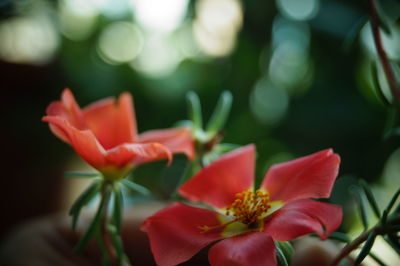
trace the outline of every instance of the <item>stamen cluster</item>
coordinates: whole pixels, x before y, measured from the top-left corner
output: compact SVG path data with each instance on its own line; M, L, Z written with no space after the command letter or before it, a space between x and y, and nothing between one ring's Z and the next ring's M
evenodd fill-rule
M269 203L270 196L268 192L264 190L256 190L255 192L251 191L246 191L239 193L235 195L236 199L234 201L227 209L225 214L228 216L232 214L235 218L236 221L240 221L245 224L249 225L255 222L272 207Z

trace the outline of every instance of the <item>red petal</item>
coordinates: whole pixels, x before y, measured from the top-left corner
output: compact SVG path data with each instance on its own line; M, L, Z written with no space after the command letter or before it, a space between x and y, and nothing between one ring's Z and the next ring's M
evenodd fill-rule
M200 227L206 225L216 225L220 224L217 213L208 210L189 206L178 203L175 203L170 206L162 210L144 221L141 230L147 232L150 242L151 250L158 265L175 265L184 262L188 260L205 246L214 241L222 238L219 232L211 232L203 233Z
M170 162L172 160L172 156L170 152L167 148L162 145L158 143L151 143L149 144L126 144L118 146L112 149L108 150L106 156L107 164L119 167L123 167L130 163L138 165L145 162L163 159L167 158Z
M289 201L307 198L325 198L329 197L336 177L338 173L340 158L337 154L333 154L333 150L329 149L284 163L273 165L268 171L260 187L269 191L272 201Z
M275 252L275 246L271 237L262 232L254 232L248 234L237 236L223 240L212 246L209 252L209 261L212 266L227 266L225 265L234 266L276 266L277 264Z
M189 180L189 181L179 188L179 193L191 201L201 201L211 206L218 208L222 208L228 206L234 201L236 192L237 193L248 190L253 188L255 161L255 149L254 145L247 145L247 146L237 149L220 157L219 159L203 169Z
M133 103L131 95L128 93L123 93L119 98L118 103L114 98L109 98L98 101L84 108L83 113L88 127L95 135L105 149L110 149L122 144L135 142L137 135L136 122L134 114Z
M79 106L76 102L74 97L72 93L69 89L64 89L64 90L61 96L61 101L53 101L47 108L45 113L49 116L56 116L61 117L68 121L70 125L71 125L79 129L85 129L85 122L81 110ZM65 135L55 127L50 126L50 127L54 134L63 140L68 141Z
M269 235L271 235L274 240L285 241L291 240L302 235L315 232L319 235L321 239L325 239L340 226L342 219L342 211L341 207L336 205L314 201L312 200L303 199L288 203L283 207L265 219L264 231Z
M154 142L162 144L168 148L172 153L183 153L187 155L189 159L193 159L194 155L194 143L193 139L191 135L191 130L188 128L174 128L170 129L158 130L153 130L145 132L139 135L139 142L144 143L152 143Z
M60 117L45 116L41 119L46 122L49 122L51 126L55 128L60 132L66 137L67 141L84 160L94 167L97 168L105 166L105 151L101 145L100 145L91 131L87 130L79 130L72 126L64 119Z

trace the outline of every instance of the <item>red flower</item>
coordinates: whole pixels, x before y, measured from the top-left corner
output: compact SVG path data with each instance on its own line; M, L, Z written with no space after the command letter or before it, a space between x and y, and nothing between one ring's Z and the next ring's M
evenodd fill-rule
M340 206L314 201L308 198L329 198L338 170L340 158L329 149L288 162L272 166L268 171L259 189L254 192L255 149L254 145L249 145L222 156L216 161L202 170L179 189L180 193L192 202L202 202L210 206L212 210L175 203L150 217L143 223L142 230L148 233L153 254L158 265L175 265L188 260L202 248L217 240L223 239L209 249L209 261L212 266L229 265L277 265L274 240L287 241L308 233L316 232L323 240L341 224L342 212Z
M171 160L171 153L185 153L191 160L194 155L193 142L189 128L179 128L149 131L138 136L132 98L129 93L122 93L118 100L111 98L104 99L94 103L82 109L77 104L73 95L69 89L64 89L60 101L51 102L46 111L47 115L41 119L48 122L53 133L60 138L71 145L84 160L97 169L107 178L111 180L121 179L136 165L149 161L166 158Z

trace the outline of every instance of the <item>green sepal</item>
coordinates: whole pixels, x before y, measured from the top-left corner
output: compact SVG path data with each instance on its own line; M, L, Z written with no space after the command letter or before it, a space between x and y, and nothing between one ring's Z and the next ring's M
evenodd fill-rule
M135 192L137 192L143 195L150 195L151 192L146 188L136 183L130 181L126 179L122 179L124 180L121 180L121 184L125 187Z
M374 196L369 186L364 179L360 179L359 182L360 185L363 189L367 199L369 202L374 213L379 220L381 216L381 213L378 206Z
M173 126L176 127L187 127L192 128L193 126L193 122L190 120L179 120L181 121L177 121L176 124L175 122Z
M340 232L335 232L331 233L328 237L330 239L345 243L349 243L351 240L347 234ZM317 236L316 234L315 236Z
M74 203L71 208L68 214L72 216L72 229L75 231L77 223L80 213L81 209L86 205L99 193L101 185L101 180L97 180L92 183L78 198Z
M363 202L361 193L359 187L355 186L351 186L350 188L350 192L354 195L358 204L361 220L365 231L366 230L368 229L368 222L367 215Z
M228 143L221 143L217 145L215 145L217 146L213 149L220 154L223 154L229 152L238 148L242 146L241 145Z
M204 166L206 166L210 164L214 161L218 159L219 157L225 153L229 152L240 147L241 147L241 145L225 143L220 143L222 144L217 144L210 152L206 153L203 157L203 162Z
M279 248L283 254L285 258L287 265L291 265L292 261L292 258L294 254L294 249L290 242L288 241L275 241L275 243L276 247L280 247Z
M277 261L279 266L289 266L288 260L287 259L283 251L279 246L280 245L275 245Z
M101 175L100 173L82 172L77 172L71 171L73 172L65 172L64 175L67 178L92 178L97 177Z
M223 91L221 95L216 106L212 115L208 123L206 128L206 132L208 136L212 137L222 129L229 115L232 104L232 96L231 92L227 91Z
M366 241L356 259L354 265L359 265L365 258L370 252L374 243L375 239L377 235L375 232L371 232L368 236L368 237Z
M122 222L122 218L124 205L123 194L119 186L114 186L113 191L114 189L114 199L113 218L118 234L119 233L121 232Z
M191 91L189 91L186 95L188 105L189 117L193 124L193 127L195 131L200 130L202 130L202 117L200 100L198 96L195 92Z
M107 210L108 205L111 194L111 190L106 190L104 191L106 192L102 193L102 197L97 211L95 216L84 235L81 237L76 246L74 249L75 252L78 253L82 252L93 235L99 228L100 221L103 217Z

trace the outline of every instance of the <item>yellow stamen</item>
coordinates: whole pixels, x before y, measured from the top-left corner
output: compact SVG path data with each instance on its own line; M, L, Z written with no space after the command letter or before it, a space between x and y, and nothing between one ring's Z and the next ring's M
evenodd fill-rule
M262 221L265 215L271 207L269 193L264 190L258 190L254 192L250 190L235 194L236 198L230 206L226 209L225 214L227 216L233 216L234 219L225 223L219 225L213 226L209 226L205 225L199 227L203 233L223 228L235 222L240 222L247 225L249 228L255 226L259 226L259 221Z
M228 207L226 211L226 215L232 214L235 218L237 220L245 224L249 225L255 222L261 218L271 207L269 200L269 193L266 191L258 190L254 192L252 191L246 191L235 194L236 198L232 204Z

